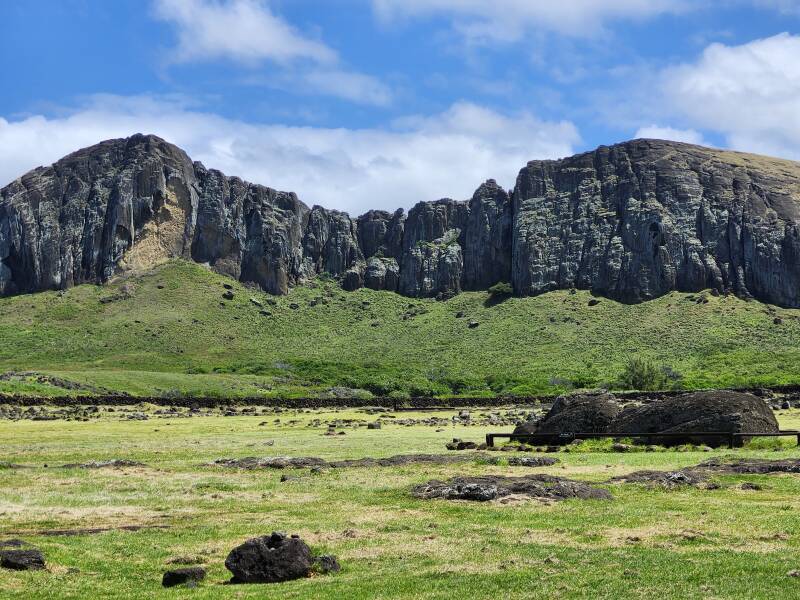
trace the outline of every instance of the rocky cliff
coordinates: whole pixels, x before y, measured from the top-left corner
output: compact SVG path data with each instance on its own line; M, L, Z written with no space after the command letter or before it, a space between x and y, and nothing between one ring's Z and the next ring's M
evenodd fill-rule
M338 278L347 290L364 286L414 296L449 297L463 290L482 290L501 280L511 282L518 295L533 295L560 288L584 288L626 302L639 302L674 290L693 291L709 288L786 306L800 306L800 163L656 140L636 140L556 161L533 161L523 168L511 193L488 179L468 201L443 200L419 203L408 212L371 211L355 219L342 212L304 205L295 195L248 183L192 161L182 150L154 136L137 135L127 139L111 140L69 155L52 166L37 168L0 190L0 296L64 288L84 282L102 283L121 271L147 268L171 257L188 258L277 295L321 272Z

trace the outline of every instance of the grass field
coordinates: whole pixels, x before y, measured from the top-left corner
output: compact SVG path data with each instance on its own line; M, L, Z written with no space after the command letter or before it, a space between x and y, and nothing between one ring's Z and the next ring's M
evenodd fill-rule
M152 418L148 421L121 421L114 412L92 422L0 422L0 459L29 466L24 469L0 469L0 538L21 537L45 552L49 570L34 572L0 571L0 597L21 599L106 597L133 598L289 598L772 598L797 597L800 579L786 574L800 567L800 475L716 476L721 489L650 489L636 484L603 484L609 477L644 468L667 469L693 465L714 455L800 457L798 448L722 450L709 452L557 453L561 465L536 469L469 463L464 465L352 468L318 473L291 471L298 478L280 483L281 471L236 471L205 465L214 458L279 455L354 458L414 452L443 452L443 444L453 436L479 440L486 428L383 425L383 430L348 429L345 436L323 436L325 426L307 427L309 419L376 418L357 411L299 413L289 410L279 415L239 417ZM409 492L411 485L460 473L521 474L544 472L598 483L612 492L613 501L571 500L546 505L536 502L507 505L413 499ZM315 550L337 554L343 566L342 573L272 585L224 586L229 575L222 565L229 550L248 538L274 530L299 533ZM170 558L188 557L209 567L209 577L195 590L161 590L160 580ZM61 464L113 458L137 459L148 466L122 469L62 468ZM43 529L110 527L103 533L46 536ZM780 417L783 428L800 426L799 411L784 411ZM758 482L764 489L753 491L738 489L742 481ZM130 524L147 527L139 531L114 530Z
M0 374L0 392L46 396L85 393L124 392L140 396L293 397L333 394L364 395L492 396L497 394L526 395L557 393L566 389L614 385L630 356L639 356L678 372L686 388L773 385L800 382L800 311L781 309L732 297L675 293L634 307L603 299L593 307L588 292L555 292L532 298L511 298L495 304L485 292L464 293L446 302L410 299L391 293L367 290L345 293L332 281L319 280L293 290L289 296L272 298L192 263L173 261L147 273L102 287L82 286L67 291L0 299ZM223 284L233 285L234 299L223 300Z

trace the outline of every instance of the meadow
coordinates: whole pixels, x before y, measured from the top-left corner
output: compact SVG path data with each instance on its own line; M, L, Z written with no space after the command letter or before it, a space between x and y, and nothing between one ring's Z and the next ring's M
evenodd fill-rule
M118 407L90 421L0 421L0 459L25 468L0 468L0 539L22 538L45 552L48 570L24 572L0 570L0 597L27 599L104 597L115 598L185 598L187 589L161 589L161 574L177 561L204 564L209 577L190 593L195 598L655 598L790 598L800 593L800 578L788 574L800 568L800 475L714 475L718 490L686 486L670 489L607 481L612 477L641 469L667 470L694 465L713 456L800 458L794 440L762 441L743 449L696 450L615 453L600 445L550 454L561 462L545 468L511 467L472 459L463 464L303 470L235 470L207 464L221 457L312 456L328 459L378 457L415 452L445 453L444 444L454 437L479 441L492 426L464 425L457 421L444 426L393 424L397 419L450 418L454 412L369 414L362 410L275 411L261 408L252 416L221 416L218 412L189 418L156 414L156 406L135 408L150 415L149 421L128 420ZM536 471L591 482L611 492L614 500L528 501L508 504L418 499L409 493L414 484L461 474L528 474ZM245 539L277 530L299 533L316 551L337 554L342 572L279 584L229 586L223 563L228 551ZM136 460L146 466L88 469L62 465L109 459ZM783 428L800 426L800 411L792 409L778 414ZM338 420L345 435L325 435L328 422ZM384 426L376 431L356 424L378 418ZM762 489L742 489L743 482L757 483ZM518 454L499 452L501 458Z

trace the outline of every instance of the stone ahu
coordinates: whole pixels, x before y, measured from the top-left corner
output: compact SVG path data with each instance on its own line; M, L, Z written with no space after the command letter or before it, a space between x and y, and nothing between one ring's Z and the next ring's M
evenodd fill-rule
M491 180L481 185L470 200L420 202L407 213L373 210L355 219L342 212L304 205L294 194L248 183L191 161L184 151L152 135L135 135L126 139L110 140L72 154L49 167L36 168L0 190L0 296L65 288L85 282L102 283L121 271L144 269L172 257L191 259L244 282L253 282L272 294L285 294L290 287L323 272L337 278L348 291L364 286L414 297L449 297L463 290L484 290L501 280L512 284L516 295L534 295L557 289L580 288L633 304L676 290L697 291L707 288L789 307L800 307L800 163L656 140L635 140L560 160L532 161L520 171L514 190L509 193Z

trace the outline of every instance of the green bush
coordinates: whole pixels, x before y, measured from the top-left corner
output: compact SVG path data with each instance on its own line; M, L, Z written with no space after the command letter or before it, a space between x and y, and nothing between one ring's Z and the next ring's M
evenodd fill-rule
M620 387L623 389L645 391L651 391L667 389L669 380L664 369L657 366L652 362L642 358L637 357L633 357L628 360L620 379Z
M512 285L506 282L498 282L490 287L488 291L489 291L490 295L500 297L513 295L514 291Z

